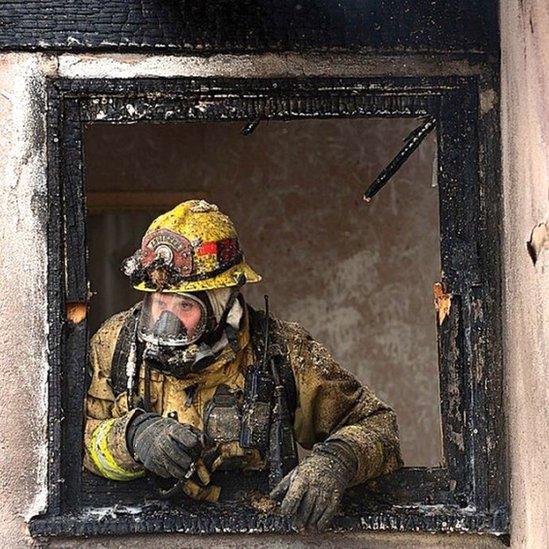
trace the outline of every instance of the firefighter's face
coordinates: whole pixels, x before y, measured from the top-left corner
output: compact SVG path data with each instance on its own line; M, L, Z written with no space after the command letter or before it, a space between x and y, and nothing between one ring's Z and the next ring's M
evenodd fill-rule
M190 338L194 337L197 327L200 323L203 313L203 308L196 300L181 295L173 294L157 293L152 294L151 313L153 320L156 322L164 311L168 311L177 317L184 326Z

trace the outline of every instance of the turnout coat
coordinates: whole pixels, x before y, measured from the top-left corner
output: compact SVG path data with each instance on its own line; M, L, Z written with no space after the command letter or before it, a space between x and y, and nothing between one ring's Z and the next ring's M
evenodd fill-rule
M289 412L284 419L296 441L306 450L327 439L343 441L351 447L357 459L358 466L353 485L397 469L401 464L397 426L394 412L348 372L337 364L325 347L316 341L298 324L271 318L269 320L273 346L280 359L279 366ZM185 483L184 492L192 498L217 501L221 491L215 480L217 471L240 469L263 471L268 470L272 452L267 443L244 444L242 439L243 425L250 390L254 383L250 375L260 359L261 314L247 307L241 323L236 346L227 346L211 365L181 380L153 369L138 368L137 394L142 397L146 394L151 411L178 419L206 433L214 450L208 459L200 460L196 474ZM142 465L128 452L125 435L127 426L135 411L128 408L126 389L119 379L125 375L119 359L129 354L131 324L139 305L117 314L108 319L91 339L89 353L90 381L85 404L85 467L94 473L115 480L131 480L145 474ZM256 413L260 434L269 432L273 414ZM286 469L296 464L286 459ZM276 404L271 401L266 408L273 408Z

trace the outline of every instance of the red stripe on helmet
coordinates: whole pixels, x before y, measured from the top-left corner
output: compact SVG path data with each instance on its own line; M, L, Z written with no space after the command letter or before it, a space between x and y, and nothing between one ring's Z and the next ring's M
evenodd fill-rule
M211 242L206 242L201 245L196 251L197 255L201 256L206 255L216 255L218 250L217 241L209 241Z

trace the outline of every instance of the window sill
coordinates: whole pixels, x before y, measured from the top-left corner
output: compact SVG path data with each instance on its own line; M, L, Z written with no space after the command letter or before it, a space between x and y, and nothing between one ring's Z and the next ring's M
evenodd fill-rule
M32 536L72 536L119 535L141 533L174 533L199 534L242 533L288 533L297 532L284 517L258 512L252 509L228 503L217 504L191 503L184 509L169 508L162 502L154 502L144 507L119 506L82 509L79 513L54 516L37 516L30 520L29 528ZM479 513L473 509L447 505L394 506L382 511L370 508L357 501L348 501L334 520L333 531L344 532L374 531L417 532L448 532L504 534L508 531L507 512L503 509L491 514Z

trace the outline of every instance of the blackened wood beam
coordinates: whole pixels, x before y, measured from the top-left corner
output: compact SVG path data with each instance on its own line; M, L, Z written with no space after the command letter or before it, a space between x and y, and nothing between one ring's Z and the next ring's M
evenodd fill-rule
M423 124L412 131L405 140L405 145L397 154L393 159L380 173L364 194L364 201L369 202L378 193L402 166L411 155L419 146L425 138L432 130L436 125L436 118L430 117Z

